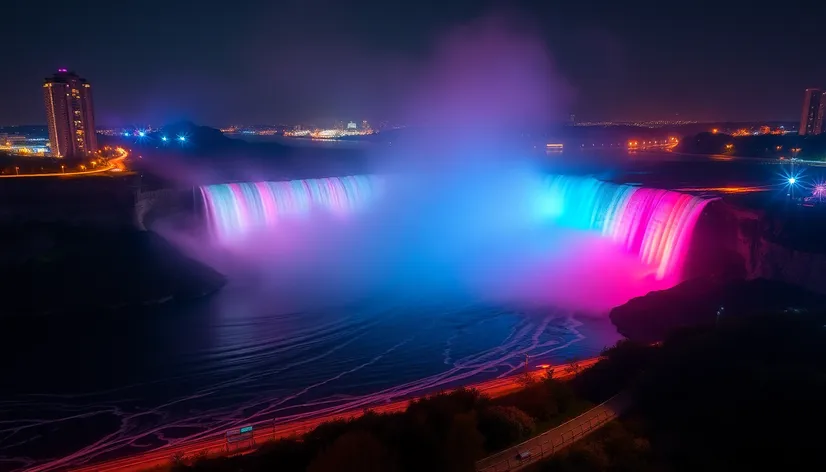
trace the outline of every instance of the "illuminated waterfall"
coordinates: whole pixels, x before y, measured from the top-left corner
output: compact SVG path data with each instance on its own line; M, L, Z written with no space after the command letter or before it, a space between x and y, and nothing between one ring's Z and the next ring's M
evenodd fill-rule
M679 277L695 225L705 206L710 200L673 191L638 187L608 183L585 177L549 176L545 181L541 203L544 213L555 220L560 226L597 231L621 245L630 252L637 254L643 263L656 267L656 278Z
M253 182L210 185L201 187L208 223L215 236L221 241L230 241L253 232L273 227L283 218L307 215L315 211L321 211L340 215L349 214L362 208L372 200L378 188L378 178L371 176L349 176L339 177L273 182Z
M525 206L539 206L544 220L561 227L599 232L633 254L637 254L641 262L655 269L657 279L678 279L695 225L708 200L679 192L606 183L592 178L556 175L545 178L537 193L526 197ZM290 217L299 217L319 212L341 215L350 214L370 204L377 195L382 179L374 176L349 176L295 181L220 184L201 187L208 223L214 236L220 242L231 243L251 233L276 227L280 220Z

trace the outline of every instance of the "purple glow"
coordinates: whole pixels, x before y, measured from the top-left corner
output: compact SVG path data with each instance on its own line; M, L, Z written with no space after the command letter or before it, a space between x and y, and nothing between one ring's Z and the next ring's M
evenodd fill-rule
M351 176L347 177L300 180L285 182L268 182L221 184L201 187L211 229L220 242L231 242L265 229L274 227L281 219L309 214L314 210L324 210L336 214L347 214L363 206L372 198L377 186L377 178L368 176Z
M62 68L58 69L58 72L63 72L63 73L67 72L67 69L65 68Z
M669 190L643 188L608 183L589 178L562 176L552 176L547 179L547 194L543 199L554 204L549 216L556 219L562 226L595 230L619 244L629 252L637 255L644 264L656 267L656 280L679 278L695 225L704 208L710 200Z
M419 236L420 240L439 237L438 231L446 226L453 232L465 234L469 245L474 238L512 232L515 224L522 231L532 231L522 220L513 219L519 208L534 207L539 222L551 223L559 228L589 231L637 258L641 264L641 271L650 273L655 280L676 283L679 279L694 227L709 200L668 190L642 188L608 183L591 178L564 176L549 176L537 193L525 193L501 202L473 201L461 210L468 214L481 213L486 221L466 220L463 214L440 214L440 209L434 208L416 216L422 225L434 226ZM348 177L275 182L239 183L206 186L201 188L210 229L218 242L226 246L246 246L245 237L276 229L285 220L305 217L319 210L326 214L345 215L365 206L374 199L379 180L370 176L352 176ZM511 244L498 236L485 242L498 250L496 246ZM457 196L461 199L462 191L457 189ZM448 207L454 203L445 201L444 205ZM404 202L390 205L406 206ZM375 237L364 234L363 238Z

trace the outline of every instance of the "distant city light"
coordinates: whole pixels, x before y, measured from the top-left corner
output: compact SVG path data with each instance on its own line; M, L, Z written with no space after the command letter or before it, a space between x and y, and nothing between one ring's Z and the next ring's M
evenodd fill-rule
M165 142L169 139L165 136L162 136L161 139L161 140Z
M139 131L138 134L139 137L145 137L146 133L143 131Z
M67 69L65 68L60 68L59 67L58 72L65 72L63 73L67 72Z
M126 132L125 131L123 135L127 137L130 136L130 133Z
M186 142L187 139L186 136L182 135L179 135L177 138L178 140L182 142Z
M797 180L796 179L795 177L789 177L788 180L789 184L795 184Z

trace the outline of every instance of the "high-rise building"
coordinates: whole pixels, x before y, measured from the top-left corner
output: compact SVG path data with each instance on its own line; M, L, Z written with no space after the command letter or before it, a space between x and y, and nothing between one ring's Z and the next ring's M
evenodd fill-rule
M60 68L53 76L45 79L43 86L44 98L51 149L51 154L56 157L81 156L95 152L97 148L91 87L87 81L76 74Z
M799 132L800 135L816 135L824 132L824 115L826 111L826 92L820 89L811 88L813 89L806 89L804 99Z

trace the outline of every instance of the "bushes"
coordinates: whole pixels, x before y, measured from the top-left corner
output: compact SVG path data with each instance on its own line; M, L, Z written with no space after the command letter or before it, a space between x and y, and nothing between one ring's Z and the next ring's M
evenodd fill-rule
M494 451L502 449L512 444L517 443L529 437L534 433L536 426L534 420L523 411L513 406L492 406L480 412L478 426L479 430L485 438L485 450Z
M541 382L537 382L519 391L496 400L494 403L505 406L512 406L520 409L539 422L548 422L562 414L569 412L575 408L576 396L568 384L552 379L547 379Z
M637 432L627 427L625 422L613 422L608 424L598 432L584 440L576 443L560 454L540 464L536 471L571 472L601 472L605 471L620 472L642 472L664 470L663 466L655 457L647 440Z
M347 432L336 439L329 448L322 451L312 462L307 469L307 472L394 472L398 470L387 448L373 435L364 431L357 430Z
M217 471L222 470L276 470L287 472L308 470L312 472L341 471L383 471L474 472L476 460L528 438L537 432L537 423L542 422L546 426L577 409L578 400L568 384L550 380L535 382L515 393L492 401L474 389L461 389L412 401L404 413L378 414L369 411L359 418L323 423L300 440L281 440L264 445L257 451L246 455L202 461L177 466L179 470Z

